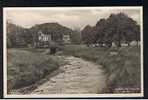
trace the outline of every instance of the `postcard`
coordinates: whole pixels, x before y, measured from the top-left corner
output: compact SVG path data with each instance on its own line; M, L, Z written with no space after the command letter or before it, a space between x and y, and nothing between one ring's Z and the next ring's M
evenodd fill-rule
M44 98L78 97L143 97L144 92L143 67L143 6L111 6L101 7L96 7L4 7L3 12L4 18L3 23L4 35L3 33L4 69L4 85L3 83L4 91L4 97L9 98L37 98L41 97Z

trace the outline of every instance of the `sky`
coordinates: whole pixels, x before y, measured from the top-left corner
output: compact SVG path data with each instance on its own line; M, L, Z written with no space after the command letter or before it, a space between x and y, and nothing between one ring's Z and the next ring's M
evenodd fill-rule
M29 28L35 25L36 24L48 23L52 22L56 22L62 25L73 29L78 28L82 29L83 28L87 25L89 25L93 26L102 18L108 18L111 13L115 13L114 14L122 12L132 18L139 24L141 23L141 18L142 16L140 14L140 7L129 7L131 8L123 7L86 7L88 8L82 7L77 8L75 7L67 7L63 8L55 7L57 8L51 7L47 7L49 8L6 8L6 11L4 8L5 14L5 16L7 20L13 23L21 26L27 28Z

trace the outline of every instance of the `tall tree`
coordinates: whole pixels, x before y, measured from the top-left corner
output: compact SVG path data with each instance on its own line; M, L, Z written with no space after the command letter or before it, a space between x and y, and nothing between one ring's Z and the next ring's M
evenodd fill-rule
M104 19L100 19L97 23L94 29L95 29L95 41L100 44L101 48L105 42L105 36L106 32L105 34L106 30L106 26L107 22L106 24L106 19L102 18Z
M87 25L81 32L83 42L89 46L90 44L94 43L95 37L93 29L90 25Z
M74 27L73 32L71 35L71 42L75 44L80 44L81 42L81 32L80 28L75 28Z

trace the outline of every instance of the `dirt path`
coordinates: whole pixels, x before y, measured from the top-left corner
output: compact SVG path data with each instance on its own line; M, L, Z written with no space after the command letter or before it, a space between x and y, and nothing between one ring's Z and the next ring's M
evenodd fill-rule
M31 93L33 94L88 94L93 93L91 94L101 93L103 89L105 86L105 77L103 74L102 69L101 71L101 66L95 64L91 62L86 61L80 58L72 57L72 56L70 57L65 57L65 60L69 63L66 65L61 67L60 70L63 70L63 72L51 78L50 79L50 80L46 82L41 85L36 89Z

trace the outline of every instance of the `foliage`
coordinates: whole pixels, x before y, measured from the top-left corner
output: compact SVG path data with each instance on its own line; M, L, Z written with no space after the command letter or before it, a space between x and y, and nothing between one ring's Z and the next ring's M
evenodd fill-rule
M7 24L7 41L8 39L7 46L10 47L14 47L23 46L27 46L27 44L31 43L32 39L32 36L29 30L24 28L20 26L14 25L16 24L8 23Z
M139 41L140 39L140 26L134 20L123 13L120 13L116 14L112 14L106 19L103 18L98 21L95 26L91 26L87 25L80 33L80 29L79 31L70 29L57 23L47 23L39 24L35 25L29 29L26 29L11 23L7 23L7 34L9 39L7 40L9 41L7 45L10 47L14 46L25 46L25 45L34 43L38 41L38 32L41 31L45 34L51 34L52 38L52 40L58 43L62 43L62 35L65 34L69 34L71 39L71 42L75 44L79 44L81 41L82 39L83 43L84 43L88 45L91 44L96 44L98 43L102 48L103 44L105 44L109 47L111 47L113 41L114 42L115 42L119 48L121 46L121 42L125 42L129 44L130 44L131 41Z
M99 43L101 47L103 43L107 44L110 48L112 44L112 42L115 42L119 48L121 46L121 42L127 42L128 44L132 41L139 41L140 39L140 26L134 20L123 13L119 13L117 14L112 14L106 19L100 19L94 27L90 27L88 24L82 31L83 35L82 36L83 41L87 44L87 43L91 44L92 43Z
M52 37L51 37L53 41L58 42L56 43L61 43L62 41L62 35L64 34L68 35L67 34L71 35L73 33L77 34L77 33L68 28L61 25L57 23L47 23L36 25L35 25L32 27L28 29L21 27L11 23L7 23L7 36L9 41L7 45L10 47L26 46L25 47L29 44L32 44L38 41L38 32L41 31L45 34L51 34ZM72 37L75 36L76 35L72 35ZM74 39L76 37L72 38ZM11 46L10 45L11 43Z
M7 73L8 77L7 82L8 88L8 92L14 89L22 88L23 87L33 84L43 78L47 75L51 73L59 67L63 61L57 57L52 56L48 55L46 55L40 52L42 50L31 50L23 49L25 50L17 49L8 49L8 60Z
M57 23L46 23L42 24L36 25L31 28L30 29L30 30L32 33L35 39L33 40L37 41L37 35L38 31L41 31L45 34L51 34L52 37L51 37L53 41L58 42L60 43L62 40L62 35L65 34L67 35L68 33L70 36L73 31L72 30Z
M104 73L107 77L106 83L107 81L107 87L106 92L112 93L116 92L116 88L136 88L139 90L129 90L129 92L140 92L140 74L141 76L140 69L140 48L136 46L134 47L130 47L112 48L95 48L80 46L68 46L63 49L64 50L63 54L68 55L72 55L76 57L80 57L86 60L95 62L96 63L103 66ZM112 54L113 53L115 54Z
M81 33L80 29L76 29L78 28L74 29L72 33L70 39L71 37L71 43L74 44L80 44L81 42Z
M94 43L95 36L93 30L94 29L90 26L88 25L81 31L82 35L82 40L85 44L89 44Z

